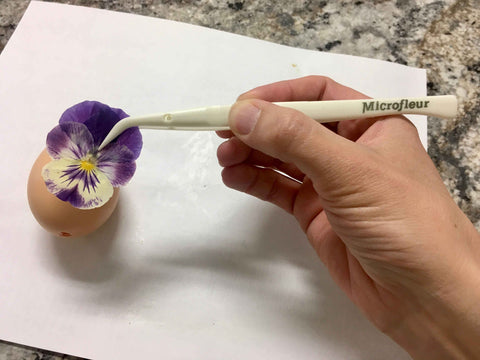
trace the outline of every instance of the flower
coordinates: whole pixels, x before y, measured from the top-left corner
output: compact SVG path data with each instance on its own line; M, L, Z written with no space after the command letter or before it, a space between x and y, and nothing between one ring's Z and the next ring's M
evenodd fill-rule
M113 196L113 188L124 185L130 180L136 169L135 161L140 154L142 146L142 138L138 128L129 128L98 152L98 147L115 124L128 115L120 109L116 109L95 101L84 101L66 110L62 115L57 126L51 130L47 136L47 152L54 159L42 168L42 175L48 190L61 200L69 202L72 206L82 209L90 209L102 206Z

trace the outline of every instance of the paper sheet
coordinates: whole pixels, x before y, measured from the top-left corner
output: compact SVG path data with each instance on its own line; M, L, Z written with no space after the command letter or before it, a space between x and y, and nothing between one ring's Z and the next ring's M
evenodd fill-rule
M426 71L374 60L296 49L195 26L139 16L33 1L0 58L0 186L0 339L95 359L163 358L168 359L405 359L409 358L396 344L376 330L335 286L293 220L274 207L223 187L214 151L220 142L213 133L144 131L144 149L137 163L138 169L130 185L123 189L118 209L108 223L91 237L76 240L58 239L43 232L30 213L26 197L26 181L32 164L44 146L46 135L66 108L85 99L99 100L134 115L233 102L241 92L261 84L311 74L323 74L375 97L425 96ZM426 120L422 117L414 117L423 140L426 144Z

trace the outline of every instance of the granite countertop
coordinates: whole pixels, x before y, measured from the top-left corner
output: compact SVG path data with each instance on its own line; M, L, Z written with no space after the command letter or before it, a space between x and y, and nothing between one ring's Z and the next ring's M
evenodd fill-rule
M186 22L297 47L329 52L355 55L379 59L428 69L428 95L456 94L459 100L459 114L453 122L429 118L429 152L453 197L480 231L480 5L478 0L375 0L371 1L255 0L224 1L216 0L60 0L56 2L101 8ZM0 52L9 39L28 4L29 0L0 0ZM76 358L0 341L0 359L72 359Z

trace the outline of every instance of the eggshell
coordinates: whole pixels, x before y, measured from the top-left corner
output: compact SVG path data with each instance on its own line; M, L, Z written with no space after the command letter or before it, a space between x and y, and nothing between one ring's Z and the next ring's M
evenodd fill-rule
M61 200L49 192L41 174L43 166L52 160L45 149L38 157L33 166L28 180L27 193L30 208L32 213L40 225L46 230L51 233L61 237L73 237L86 235L93 232L106 222L113 212L118 202L119 192L119 188L114 188L114 192L112 197L106 204L101 207L87 210L75 208L69 203Z

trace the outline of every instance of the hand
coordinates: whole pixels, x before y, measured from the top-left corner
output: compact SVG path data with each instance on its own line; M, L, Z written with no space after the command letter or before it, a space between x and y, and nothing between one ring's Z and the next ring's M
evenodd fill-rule
M323 126L299 112L274 105L270 101L361 99L367 96L326 78L313 76L259 87L241 95L229 114L231 131L219 132L220 136L229 139L218 147L218 161L224 168L222 176L226 185L277 205L294 216L335 281L378 328L390 336L415 357L425 358L465 357L471 359L480 355L480 236L470 222L452 200L431 160L421 144L415 127L403 116L346 121Z

